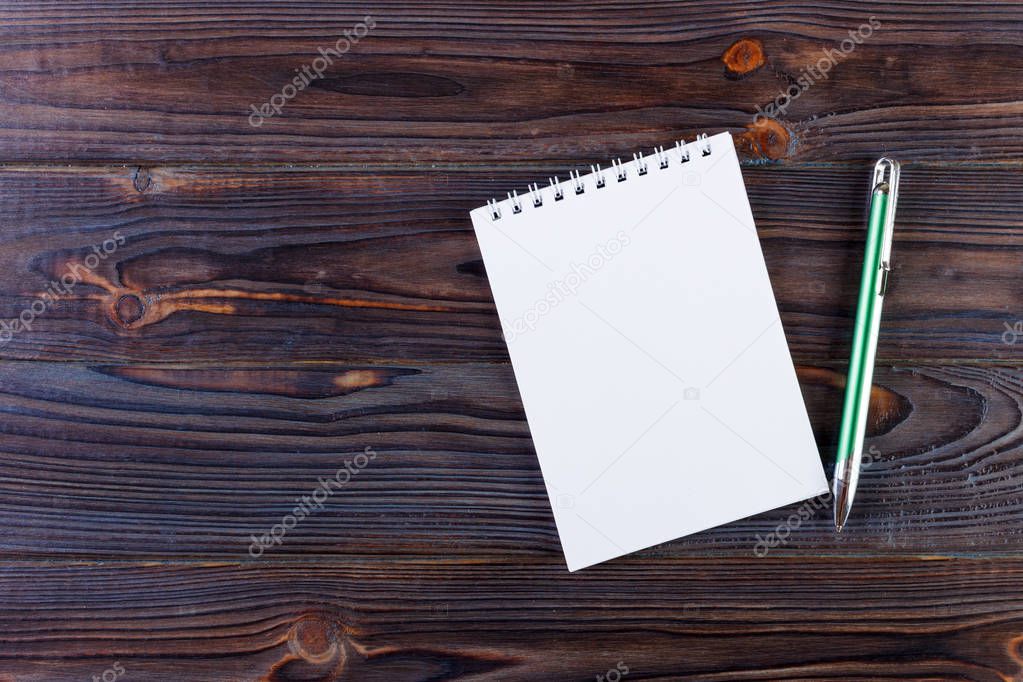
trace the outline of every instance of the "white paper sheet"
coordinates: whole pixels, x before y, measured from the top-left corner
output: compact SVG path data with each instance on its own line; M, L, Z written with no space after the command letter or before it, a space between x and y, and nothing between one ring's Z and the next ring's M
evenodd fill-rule
M471 212L569 570L573 570L827 492L827 484L782 328L730 134L722 133L665 153L669 166L662 170L655 155L645 157L645 176L635 161L623 164L626 180L618 182L616 169L604 168L605 187L597 189L594 175L582 176L583 194L576 195L574 180L560 183L565 198L555 202L553 187L540 188L541 207L534 207L531 193L520 195L521 212L514 213L512 199L498 202L499 220L485 206Z

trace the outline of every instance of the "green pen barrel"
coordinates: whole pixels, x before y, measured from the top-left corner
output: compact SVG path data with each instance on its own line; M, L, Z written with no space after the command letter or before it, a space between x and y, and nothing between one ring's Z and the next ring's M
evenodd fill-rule
M866 244L845 395L843 414L839 435L835 475L844 479L843 471L853 454L862 451L866 428L883 297L881 289L882 270L881 266L885 221L889 199L887 187L873 192L871 199Z

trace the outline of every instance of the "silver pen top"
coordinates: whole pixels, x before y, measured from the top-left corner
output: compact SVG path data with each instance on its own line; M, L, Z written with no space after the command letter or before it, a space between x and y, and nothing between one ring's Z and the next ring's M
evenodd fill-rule
M899 187L900 163L884 156L875 163L871 194L881 190L888 194L888 200L884 222L884 228L881 258L881 265L885 270L890 270L894 228L894 220Z

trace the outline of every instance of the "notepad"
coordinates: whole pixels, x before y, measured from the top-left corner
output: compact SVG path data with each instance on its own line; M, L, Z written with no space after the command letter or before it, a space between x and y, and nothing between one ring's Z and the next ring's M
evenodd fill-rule
M781 324L731 136L724 132L612 165L538 184L470 212L500 319L567 564L570 571L828 492L827 484Z

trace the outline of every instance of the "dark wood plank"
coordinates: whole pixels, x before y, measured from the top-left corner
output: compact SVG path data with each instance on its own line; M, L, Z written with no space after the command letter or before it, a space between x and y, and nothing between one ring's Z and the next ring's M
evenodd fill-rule
M467 212L493 196L566 169L388 171L178 168L15 168L0 169L0 259L0 321L18 317L57 280L93 258L97 265L92 275L38 316L29 313L32 328L0 344L0 358L173 361L390 359L504 361L506 350ZM1018 361L1021 344L1004 344L1003 334L1023 317L1023 170L1020 166L949 168L914 166L904 172L892 290L886 305L880 356L888 361L949 358ZM861 259L867 167L856 163L848 166L744 169L746 181L791 349L802 361L843 360L847 355ZM111 254L97 261L91 250L110 239Z
M1018 3L704 2L473 3L225 2L29 2L0 5L0 165L0 322L23 312L58 278L112 238L113 249L71 294L63 295L0 349L0 681L116 678L126 680L589 680L627 669L625 679L774 680L1022 680L1023 362L1002 334L1023 323L1023 170L1021 159L1023 9ZM826 500L808 501L573 574L567 573L466 211L494 195L581 164L725 127L736 135L765 252L819 444L829 466L858 275L866 162L886 150L907 161L894 282L886 317L867 459L855 517L843 536L833 534ZM266 100L369 11L378 26L278 115L251 127L248 107ZM873 35L773 119L752 118L848 34L874 17L880 22ZM348 459L359 471L274 546L253 553L250 536L268 531Z
M506 555L560 557L560 546L510 368L500 364L249 366L95 365L32 362L0 364L0 433L0 554L7 559L34 556L101 557L266 557L447 554L453 556ZM880 370L874 397L871 449L849 532L835 536L827 501L817 500L774 511L646 551L644 557L724 554L755 559L758 555L862 552L1013 554L1023 551L1021 481L1023 477L1023 369L916 366ZM826 464L830 469L843 376L828 367L800 367L800 377ZM262 551L250 536L262 537L348 461L358 470L333 487L322 508L311 511L276 545ZM722 450L735 446L723 431ZM375 457L359 463L368 446Z
M906 159L1019 158L1023 108L1017 76L1023 66L1023 10L1018 3L946 3L939 14L924 5L849 2L625 3L604 0L557 7L545 2L459 4L427 8L408 3L261 3L259 7L223 2L146 5L112 1L87 5L32 2L0 10L4 41L0 96L0 161L81 159L121 161L354 161L387 162L543 160L591 161L711 130L729 129L745 137L748 158L827 160L874 157L887 150ZM250 108L269 101L303 69L369 14L377 26L285 105L281 113L250 126ZM806 75L853 31L872 22L878 28L822 77ZM809 77L812 84L767 127L752 126L754 114Z
M121 664L125 680L205 679L285 681L350 679L393 682L432 680L496 681L593 680L613 669L630 671L623 679L720 680L959 680L1003 682L1023 676L1019 631L1023 628L1022 561L803 558L750 563L741 561L623 560L570 575L554 562L378 560L322 564L93 565L9 564L0 565L0 592L7 608L0 612L0 680L81 680Z

